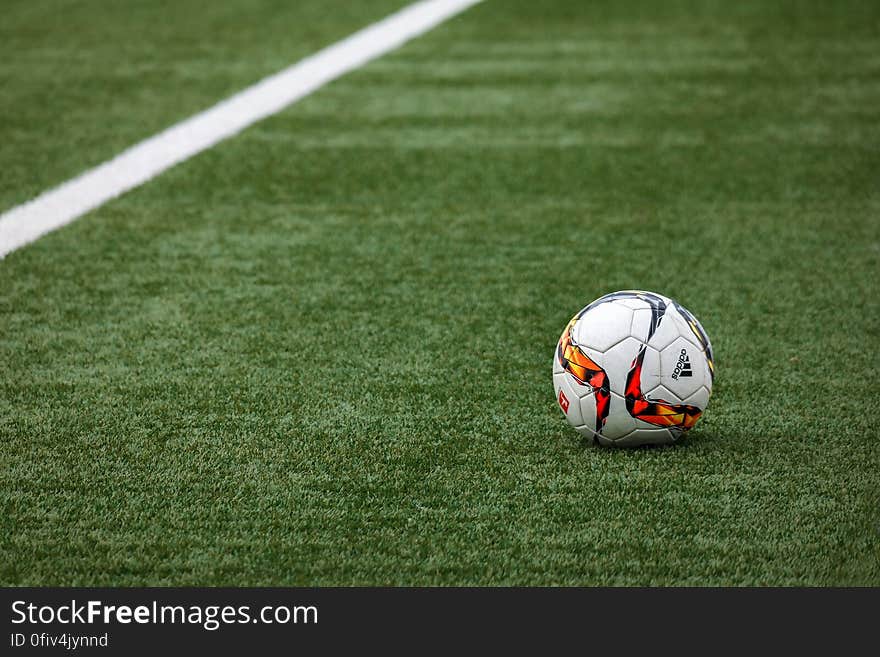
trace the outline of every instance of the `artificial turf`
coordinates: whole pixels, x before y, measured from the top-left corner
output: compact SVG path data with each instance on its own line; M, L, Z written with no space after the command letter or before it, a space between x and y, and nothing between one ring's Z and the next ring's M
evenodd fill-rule
M880 453L876 415L880 262L880 5L866 2L609 2L491 0L84 218L0 261L0 583L8 585L690 584L880 585ZM134 138L186 115L266 73L400 6L377 2L338 17L274 13L286 3L262 3L256 15L243 0L222 5L254 21L239 38L205 20L201 57L160 44L187 41L187 21L161 23L162 3L141 3L140 47L152 52L159 69L212 78L196 93L178 79L158 80L148 108L139 103L139 70L104 54L90 63L91 89L115 101L88 109L84 97L64 95L71 124L39 107L0 128L0 190L7 207L125 146L107 121ZM646 288L676 297L698 315L715 344L717 376L710 408L684 445L662 449L608 450L581 441L555 407L550 372L554 344L570 315L598 295L621 288ZM33 43L37 79L55 80L36 64L67 49L84 58L75 35L56 34L49 47L36 36L48 18L13 3L16 43ZM26 88L30 75L6 64L0 106L48 92ZM240 49L240 62L229 72L220 55ZM113 30L104 30L102 52L113 53Z

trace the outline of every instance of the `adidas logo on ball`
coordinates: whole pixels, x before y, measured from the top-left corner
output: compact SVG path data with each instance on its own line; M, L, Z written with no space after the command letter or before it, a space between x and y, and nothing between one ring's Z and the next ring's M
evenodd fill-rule
M682 349L677 363L672 375L672 380L678 380L679 377L692 377L693 375L689 358L685 349Z

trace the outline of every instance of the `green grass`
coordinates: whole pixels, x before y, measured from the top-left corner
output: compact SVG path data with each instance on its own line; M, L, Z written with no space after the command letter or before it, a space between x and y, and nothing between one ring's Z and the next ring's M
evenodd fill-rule
M0 208L12 207L108 159L128 147L197 112L405 5L407 0L362 0L336 3L332 12L321 0L223 0L208 8L202 0L4 0L0 25L0 114L3 118L0 145Z
M0 262L0 583L15 585L683 584L880 585L880 449L876 416L880 263L880 8L874 3L665 3L490 0L402 49L334 83L281 114ZM664 449L606 450L581 442L555 407L549 364L558 334L574 311L604 292L636 286L675 296L698 315L716 347L718 378L707 414L684 445ZM121 116L126 136L157 128L276 67L383 14L340 17L280 16L265 35L256 18L239 45L210 43L221 53L243 48L238 70L183 100L171 80L153 100L163 119L137 102L137 70L115 70L123 96L102 116ZM106 121L86 122L87 100L68 97L77 124L59 124L40 107L32 120L0 127L0 145L10 130L29 147L0 150L0 180L7 206L36 191L23 180L58 181L125 144L103 139ZM195 61L174 49L159 49L154 66L213 76L212 49ZM101 143L44 173L33 163L67 151L59 133ZM137 32L142 44L187 41L187 24L162 28ZM22 15L15 38L34 41L44 18ZM96 58L93 87L115 99Z

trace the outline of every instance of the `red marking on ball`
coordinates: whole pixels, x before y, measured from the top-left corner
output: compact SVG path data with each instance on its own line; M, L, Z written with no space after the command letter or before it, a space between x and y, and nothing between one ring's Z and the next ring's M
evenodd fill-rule
M563 412L567 414L569 406L569 401L562 390L560 389L558 398L558 402L563 411Z

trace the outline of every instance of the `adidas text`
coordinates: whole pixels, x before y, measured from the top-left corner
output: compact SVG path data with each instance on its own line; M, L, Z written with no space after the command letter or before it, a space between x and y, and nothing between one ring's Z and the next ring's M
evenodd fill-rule
M672 375L672 380L677 380L681 377L692 377L693 374L688 355L687 354L686 349L682 349L679 358Z

